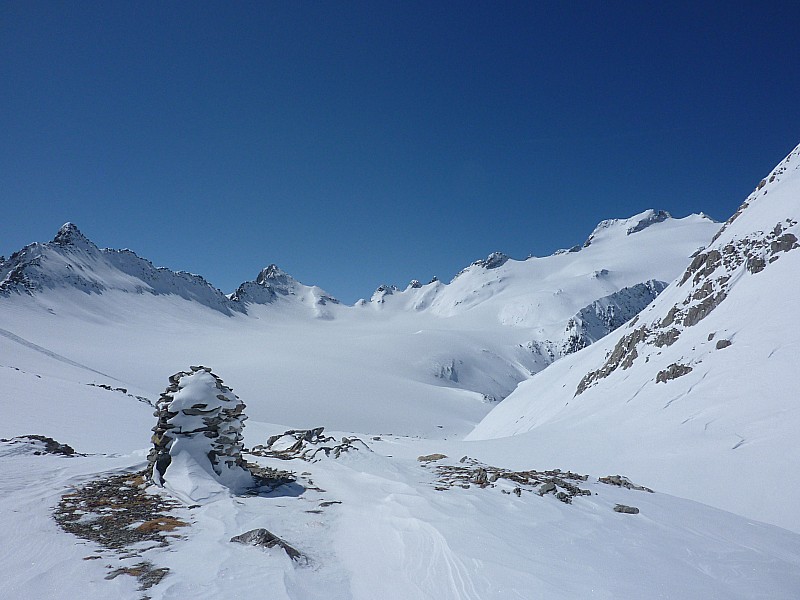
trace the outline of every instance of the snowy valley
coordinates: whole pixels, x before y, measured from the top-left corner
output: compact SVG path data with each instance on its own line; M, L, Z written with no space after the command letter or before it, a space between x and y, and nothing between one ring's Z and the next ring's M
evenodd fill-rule
M70 223L49 242L31 244L0 263L0 379L4 416L0 426L2 562L13 575L0 584L0 597L76 598L360 598L796 598L800 592L800 520L795 509L800 455L794 436L800 421L795 374L800 323L795 306L800 284L800 146L762 181L736 214L722 225L701 214L677 218L656 209L600 223L583 245L520 261L497 252L464 268L452 281L380 286L370 298L349 306L271 265L227 295L199 276L157 267L129 250L100 249ZM220 437L227 443L208 448L197 443ZM188 438L164 438L188 430Z

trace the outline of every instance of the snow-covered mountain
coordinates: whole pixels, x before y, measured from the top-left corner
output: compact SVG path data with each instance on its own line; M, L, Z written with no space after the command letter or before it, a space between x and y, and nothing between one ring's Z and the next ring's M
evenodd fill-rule
M227 314L241 307L230 302L225 295L200 276L157 267L129 250L100 249L80 232L75 224L65 223L50 243L33 243L13 254L7 260L0 262L0 297L8 298L13 294L25 294L30 295L67 288L79 290L87 294L98 294L114 291L142 294L171 294Z
M466 268L449 283L410 284L404 291L384 285L370 301L344 307L320 288L302 284L272 264L228 297L200 277L153 266L130 251L100 250L71 224L65 225L52 242L30 245L0 265L0 331L0 343L11 353L22 344L26 354L36 347L61 358L50 370L59 374L68 362L86 366L86 373L102 372L147 396L158 393L164 373L202 360L236 379L241 390L257 393L265 377L276 400L259 404L261 419L302 426L308 418L334 427L367 430L381 422L381 429L417 434L462 435L522 381L560 357L602 337L646 305L711 237L719 225L699 214L676 220L661 212L647 211L629 219L602 222L583 247L521 262L497 253ZM322 405L315 398L325 395L331 399Z
M129 251L101 250L68 224L47 244L33 244L0 263L0 499L0 560L9 574L0 581L0 597L168 599L270 596L286 600L571 598L794 599L800 586L800 534L756 521L765 520L791 527L797 454L788 441L797 426L791 377L797 325L794 312L798 151L773 174L709 246L720 226L700 214L676 220L659 210L601 223L582 246L519 262L498 252L465 268L453 281L381 286L370 300L347 307L271 265L227 296L197 276L157 268ZM245 493L228 483L220 462L248 470L240 479L266 484Z
M568 457L569 463L589 470L616 468L670 492L800 531L795 498L800 489L800 447L795 441L800 422L800 408L794 400L800 392L796 376L800 318L796 306L800 291L800 226L800 146L794 149L757 187L704 250L695 256L681 275L636 318L595 345L558 362L523 384L476 427L469 440L516 436L515 446L544 457Z

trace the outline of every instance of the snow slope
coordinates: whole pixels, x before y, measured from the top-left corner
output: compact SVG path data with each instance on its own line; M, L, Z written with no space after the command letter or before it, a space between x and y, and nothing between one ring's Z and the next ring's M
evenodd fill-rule
M800 319L796 308L800 290L800 252L798 246L800 211L800 150L798 146L764 179L712 242L668 288L633 321L596 344L553 365L523 384L475 428L468 440L514 436L513 446L545 460L564 459L577 468L600 470L615 468L666 491L800 532L800 519L795 500L800 490L800 447L795 441L800 422L800 408L794 400L800 392L796 376Z
M198 276L158 269L129 251L100 250L68 223L51 243L29 245L0 266L0 360L0 364L26 369L35 349L52 359L38 370L56 375L70 362L85 367L77 381L135 388L152 399L160 392L164 375L201 361L237 383L237 391L259 399L251 403L254 418L296 426L317 422L341 429L449 436L464 434L519 383L560 356L601 337L647 304L661 288L657 282L674 278L695 251L709 240L719 226L703 216L654 219L655 210L627 219L606 222L592 234L590 245L574 251L520 261L505 258L475 262L449 284L434 282L400 291L387 286L373 301L344 307L317 287L303 285L272 264L228 298Z
M719 227L700 216L677 221L651 210L632 219L604 222L582 248L518 262L496 254L467 268L450 284L413 285L402 291L386 286L369 301L352 307L339 305L317 288L302 285L272 265L228 298L196 277L151 272L152 265L126 253L123 267L68 226L49 244L32 245L3 263L0 305L0 437L44 434L87 454L70 457L40 454L38 444L0 439L0 561L8 575L0 580L0 597L162 599L272 596L281 599L431 599L554 598L795 599L800 588L800 534L718 509L729 495L761 501L763 481L713 473L721 461L697 453L693 466L721 493L717 507L666 493L658 483L673 487L678 477L660 477L665 461L649 449L667 429L629 433L628 416L637 427L645 421L637 401L593 422L592 411L611 403L599 393L622 373L633 374L645 357L644 348L632 367L593 382L577 397L594 401L560 421L561 403L548 413L551 425L539 440L534 415L529 433L485 440L464 440L460 437L496 405L478 432L500 415L490 434L522 433L502 418L506 403L522 407L525 390L559 369L575 389L592 364L573 380L569 365L583 365L584 355L605 358L603 333L618 326L678 276ZM246 405L245 458L263 468L291 470L296 480L259 494L239 495L185 460L169 465L179 489L147 487L144 496L178 502L170 513L181 527L163 532L167 545L141 543L115 551L61 530L52 516L75 502L84 486L144 469L155 419L152 403L167 386L169 376L194 364L211 365ZM353 443L349 452L277 458L257 450L287 426L334 428L332 443ZM280 547L262 548L233 543L230 538L257 528L266 528L302 554L295 562ZM101 503L100 513L82 510L79 522L90 527L132 508ZM143 562L167 573L153 588L136 589ZM599 477L622 472L656 493L601 483ZM730 337L734 344L707 355L725 357L737 350L745 323L731 335L720 327L713 342ZM792 252L783 252L754 278L791 266ZM555 496L566 480L582 491L566 503ZM519 381L546 367L499 405L486 398L506 396ZM701 323L711 322L735 296L732 282L728 296ZM534 468L556 487L527 479ZM163 280L189 286L174 293L164 289ZM695 374L695 370L656 389L676 386ZM772 359L789 360L788 353L777 346ZM130 493L131 486L118 484L108 493ZM139 520L121 529L138 529L153 522ZM750 439L733 452L760 447ZM675 348L692 328L682 326ZM784 339L772 329L762 339Z
M3 500L0 504L0 561L8 571L0 583L0 597L61 599L149 598L160 599L268 596L281 599L409 599L598 598L621 600L654 597L678 599L792 599L800 587L800 535L674 496L608 486L591 477L579 485L591 493L567 504L527 489L516 495L514 482L501 480L486 489L476 485L440 489L436 466L460 467L458 458L447 458L426 464L415 458L434 449L454 457L465 451L481 451L483 443L423 440L397 436L366 437L370 448L312 462L259 458L257 462L297 472L299 481L262 496L236 496L194 472L196 489L205 491L172 512L186 524L166 548L139 549L136 553L117 553L62 532L51 516L62 495L100 477L142 468L146 449L123 455L98 454L74 457L37 456L15 445L0 442ZM118 405L85 421L83 432L72 430L70 440L79 451L94 443L94 433L106 429L124 435L135 428L124 421L126 411ZM280 548L263 549L230 543L232 537L255 528L267 528L304 554L305 561L293 562ZM128 574L108 579L116 570L144 562L170 570L160 583L143 592ZM244 430L253 445L276 428L251 422ZM34 401L28 409L46 423L48 403ZM638 507L639 514L621 514L612 509L619 504ZM66 404L77 406L82 398L77 393L61 397ZM146 439L147 429L137 424L138 432Z

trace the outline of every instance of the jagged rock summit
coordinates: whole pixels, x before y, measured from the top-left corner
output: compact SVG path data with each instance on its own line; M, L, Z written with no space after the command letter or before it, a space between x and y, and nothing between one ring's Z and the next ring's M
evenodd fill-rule
M323 307L329 304L338 304L339 301L317 286L308 286L301 283L274 264L270 264L259 273L255 280L242 283L236 291L231 295L231 299L236 302L258 304L271 304L283 298L288 299L294 299L307 303L312 306Z
M97 248L79 229L74 223L67 222L59 229L51 243L66 247L81 248L90 248L95 249Z
M232 302L221 292L199 275L157 267L129 250L100 249L80 231L76 225L68 222L60 228L51 242L30 244L0 263L0 297L15 294L32 296L51 291L75 290L88 294L99 294L118 292L159 295L171 294L199 303L228 315L242 311L242 307Z

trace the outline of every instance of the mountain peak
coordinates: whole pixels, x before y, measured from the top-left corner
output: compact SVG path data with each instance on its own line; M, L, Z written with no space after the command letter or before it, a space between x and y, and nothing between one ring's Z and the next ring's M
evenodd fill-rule
M501 252L497 251L492 253L485 259L478 260L472 263L472 265L483 267L488 270L500 267L508 261L509 257Z
M624 235L630 235L641 231L652 225L666 221L672 218L671 214L664 210L659 210L649 209L629 218L619 219L609 219L601 221L595 228L584 243L583 248L588 247L600 236L605 235L609 230L620 231L624 231Z
M290 275L281 269L275 264L270 264L260 272L256 279L256 283L263 285L273 282L287 282L294 279Z
M62 246L77 247L91 247L96 248L96 246L80 231L76 225L71 222L67 222L59 229L52 241L52 243Z

